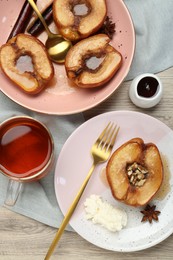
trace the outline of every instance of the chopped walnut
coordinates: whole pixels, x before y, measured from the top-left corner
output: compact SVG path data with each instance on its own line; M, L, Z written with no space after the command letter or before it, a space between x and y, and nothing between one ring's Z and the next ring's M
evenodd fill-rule
M130 184L134 186L139 187L143 186L146 181L148 173L148 171L145 167L141 165L136 162L132 163L134 164L128 165L127 169L127 173L129 180Z

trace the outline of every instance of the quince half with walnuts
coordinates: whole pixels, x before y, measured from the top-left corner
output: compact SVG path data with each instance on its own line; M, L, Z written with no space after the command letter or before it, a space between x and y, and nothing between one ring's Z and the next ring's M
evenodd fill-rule
M106 170L107 179L111 189L114 198L127 204L133 206L141 206L147 204L153 197L159 189L162 183L163 177L163 167L161 158L160 153L156 145L152 143L145 144L141 138L134 138L125 143L121 146L114 152L109 160L107 165Z
M107 11L106 0L54 0L53 5L53 13L54 21L57 26L60 33L66 38L72 41L76 41L85 38L98 31L104 22L106 17Z
M34 37L29 35L23 34L19 34L12 38L5 44L1 46L0 51L0 65L3 71L8 78L12 81L22 90L26 93L31 94L36 94L40 92L48 83L52 79L54 75L54 69L52 63L49 59L47 52L42 42Z
M122 56L114 47L109 44L110 38L105 34L98 34L85 39L84 39L79 42L72 47L67 54L65 62L65 66L67 75L69 79L79 87L84 88L94 88L103 85L111 79L121 66L122 62Z

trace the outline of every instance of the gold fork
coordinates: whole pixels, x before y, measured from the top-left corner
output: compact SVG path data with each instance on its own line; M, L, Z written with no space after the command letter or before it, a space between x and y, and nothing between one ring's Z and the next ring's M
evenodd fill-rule
M59 240L74 211L87 184L91 176L93 171L97 164L104 162L109 158L119 130L119 127L115 126L114 125L114 124L109 122L109 123L106 127L93 145L91 149L91 154L93 158L93 163L85 179L80 188L67 213L63 220L51 245L49 249L45 258L45 260L51 259L50 258Z

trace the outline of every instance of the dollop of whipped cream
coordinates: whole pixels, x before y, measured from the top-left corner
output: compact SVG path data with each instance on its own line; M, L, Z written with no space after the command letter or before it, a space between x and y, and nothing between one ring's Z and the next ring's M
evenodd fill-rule
M86 216L87 219L92 221L95 224L99 224L104 227L110 231L114 232L119 231L127 225L127 215L125 211L121 209L115 207L110 204L102 199L100 196L94 194L85 200L84 204Z

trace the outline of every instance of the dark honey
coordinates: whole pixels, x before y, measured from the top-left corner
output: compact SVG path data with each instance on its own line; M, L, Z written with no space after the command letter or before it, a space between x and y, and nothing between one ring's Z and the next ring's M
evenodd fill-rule
M152 77L145 77L143 78L139 81L139 82L137 86L137 91L138 95L146 98L149 98L155 95L157 91L159 83L158 83L157 79L156 79Z
M49 160L51 156L52 150L52 142L48 132L42 125L37 122L30 119L22 118L17 118L14 120L6 123L0 126L0 170L6 174L12 177L25 177L33 175L37 173L43 169Z

